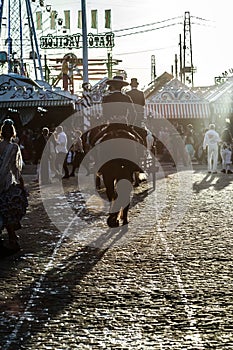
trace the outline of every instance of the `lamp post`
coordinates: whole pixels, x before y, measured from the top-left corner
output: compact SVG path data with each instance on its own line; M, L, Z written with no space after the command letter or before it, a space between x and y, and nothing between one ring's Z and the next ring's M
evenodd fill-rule
M81 5L82 3L82 28L83 46L83 83L87 83L89 82L88 73L88 57L87 38L87 32L86 13L86 4L85 0L82 0Z

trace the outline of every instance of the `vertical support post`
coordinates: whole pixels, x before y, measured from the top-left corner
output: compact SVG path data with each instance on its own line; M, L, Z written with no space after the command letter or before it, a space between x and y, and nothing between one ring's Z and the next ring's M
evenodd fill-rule
M155 55L152 55L151 58L151 82L154 82L156 77L156 64Z
M25 75L24 69L23 56L23 39L22 22L22 11L21 0L19 0L19 8L20 24L20 68L19 66L20 73L21 75Z
M175 78L178 78L178 66L177 68L178 61L177 54L175 54Z
M180 81L183 82L183 67L182 52L182 43L181 34L179 35L179 39L180 53L179 52L180 60L180 71L179 73L180 77Z
M47 61L47 56L45 53L44 58L44 63L45 77L45 81L49 83L50 73L49 66L48 68Z
M183 72L182 70L183 76L183 83L186 84L186 23L184 18L183 39L184 37L183 42Z
M83 83L87 83L89 82L88 73L88 57L87 38L87 31L86 12L86 4L85 0L83 0L81 1L82 7L82 28L83 46Z
M108 74L108 78L111 79L112 77L112 52L108 52L107 57L108 58L107 61Z
M28 0L26 0L26 4L28 17L29 28L31 33L31 36L34 40L36 52L36 57L38 61L39 68L41 79L42 80L44 80L42 67L41 60L40 56L38 43L37 40L35 27L34 23L33 18L30 1ZM36 72L35 73L36 75Z
M2 20L3 10L4 4L4 0L3 0L1 1L0 2L0 35L1 37L2 24Z
M10 10L11 12L11 2L12 1L8 0L8 40L7 38L8 46L8 73L11 73L12 71L12 46L11 29L11 24L10 19L11 15Z

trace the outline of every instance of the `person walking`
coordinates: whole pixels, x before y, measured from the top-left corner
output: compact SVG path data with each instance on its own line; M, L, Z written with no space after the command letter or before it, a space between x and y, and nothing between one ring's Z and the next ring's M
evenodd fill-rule
M54 136L56 144L55 150L56 148L56 159L55 161L56 173L55 177L59 177L58 178L62 177L62 168L63 170L64 168L65 174L62 178L69 178L69 173L66 161L68 153L67 144L67 136L63 129L63 125L62 127L61 125L56 128L54 135Z
M82 134L81 130L77 129L76 131L75 129L75 138L73 144L74 158L72 164L72 170L69 176L72 177L76 176L75 175L75 170L80 167L80 165L82 162L85 156L85 155L82 138ZM84 160L83 165L86 170L86 175L88 176L90 173L88 166Z
M145 98L143 91L139 90L138 87L139 83L137 79L138 78L132 78L131 80L130 87L131 85L131 90L127 91L126 94L131 97L132 100L134 104L137 115L136 121L136 125L140 127L141 127L141 124L144 118L144 114Z
M20 148L18 144L12 141L16 134L13 121L10 119L6 119L3 123L1 130L0 153L0 233L4 228L7 230L9 241L9 245L5 246L2 241L0 244L0 257L16 252L20 250L19 239L15 232L21 228L21 220L26 213L26 208L28 207L27 192L24 186L24 181L21 174L23 161L22 160L22 156Z
M174 130L170 133L168 142L166 143L167 142L163 143L166 145L170 145L170 146L172 150L172 157L171 157L173 162L172 166L177 168L178 164L182 164L183 166L187 166L190 162L191 160L188 153L185 142L185 137L186 137L185 133L181 124L178 124L175 129L171 129L171 131ZM183 146L183 141L185 145L185 147L183 147Z
M184 136L185 148L189 156L191 161L193 160L195 153L195 136L192 124L188 124L186 128L185 134Z
M46 127L42 127L42 132L39 136L35 141L34 145L35 153L35 163L37 166L37 176L35 180L36 182L40 180L42 185L48 184L52 181L50 181L49 160L49 152L48 147L46 147L47 143L49 139L50 135L49 129ZM41 161L42 157L42 155L45 150L46 153L44 158L43 156L43 162Z
M219 149L219 144L221 141L220 137L218 133L215 129L215 124L210 124L209 126L209 130L207 130L204 136L203 145L203 150L207 150L205 149L208 148L207 152L208 172L209 173L217 174L218 153Z
M232 150L231 145L224 142L223 143L221 147L221 151L220 152L222 160L222 169L221 171L222 173L231 174L233 173L231 169L230 169L232 162L231 160L232 156Z
M230 123L226 123L226 124L220 135L222 143L221 142L221 146L220 153L223 161L222 152L225 154L227 153L225 145L226 145L230 146L228 147L232 152L233 144L233 137L231 132ZM233 160L233 158L231 154L231 163ZM225 168L224 169L223 167L222 172L224 172Z

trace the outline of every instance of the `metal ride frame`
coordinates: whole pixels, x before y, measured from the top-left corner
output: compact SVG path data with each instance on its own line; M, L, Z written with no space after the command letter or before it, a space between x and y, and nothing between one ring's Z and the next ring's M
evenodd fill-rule
M22 75L27 75L25 63L25 48L30 44L30 54L29 59L33 60L35 80L44 80L40 54L36 34L36 30L35 28L30 0L1 0L0 5L0 34L2 38L3 29L7 27L7 37L1 46L6 47L8 71L8 73L18 73ZM2 23L6 20L7 23Z

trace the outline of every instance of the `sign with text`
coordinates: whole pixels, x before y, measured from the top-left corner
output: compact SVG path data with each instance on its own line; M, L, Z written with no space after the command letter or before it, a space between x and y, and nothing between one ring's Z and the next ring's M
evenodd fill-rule
M49 35L40 37L40 48L43 49L78 49L82 47L82 34L78 34L58 36L54 36L50 34ZM88 47L91 48L110 48L114 47L114 35L111 31L107 33L103 34L94 34L90 33L87 35L87 39Z
M215 85L224 83L225 82L229 79L228 78L223 76L218 76L220 77L215 77L214 80L215 81Z

